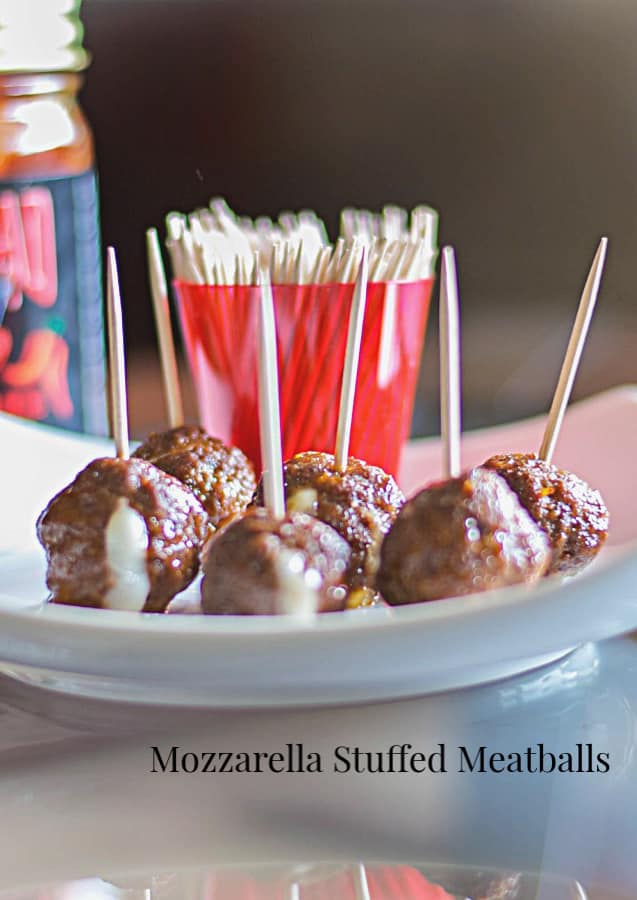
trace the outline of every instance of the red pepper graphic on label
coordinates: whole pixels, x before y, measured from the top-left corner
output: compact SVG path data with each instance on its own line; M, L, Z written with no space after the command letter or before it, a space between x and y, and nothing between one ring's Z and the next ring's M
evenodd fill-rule
M1 191L0 196L0 273L11 285L9 309L20 309L23 294L40 307L48 308L54 304L57 296L57 269L53 202L50 191L42 187L31 187L19 194L11 190Z
M6 411L17 415L40 419L52 414L63 420L72 416L74 409L68 386L68 371L69 349L65 340L53 331L46 329L37 329L30 332L25 338L19 359L6 365L3 374L5 392L0 404ZM8 335L10 352L11 334L5 329L0 329L0 366L2 362L2 347Z
M0 328L0 372L8 360L11 352L13 342L11 333L6 328Z
M0 300L11 316L23 307L23 300L42 309L49 309L55 305L58 287L54 207L51 192L43 186L33 186L18 192L12 189L0 191ZM9 327L0 327L0 408L17 415L39 420L51 415L60 420L67 420L73 415L74 409L68 382L69 346L59 332L63 328L55 328L52 319L25 332L20 345Z

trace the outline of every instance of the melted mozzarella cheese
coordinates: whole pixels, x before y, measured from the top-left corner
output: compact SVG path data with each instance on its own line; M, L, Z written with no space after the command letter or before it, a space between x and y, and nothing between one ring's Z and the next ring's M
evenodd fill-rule
M149 541L148 529L144 518L139 512L132 508L125 498L120 498L108 523L105 536L106 560L113 583L104 600L106 608L141 612L151 587L147 569L147 552Z
M318 613L320 602L319 590L321 583L321 576L316 569L310 568L306 570L303 553L282 549L277 557L276 568L279 584L278 601L279 613L304 617L310 617Z
M287 509L289 513L305 513L311 515L316 515L318 504L318 495L316 490L312 488L299 488L297 491L291 492L287 499Z

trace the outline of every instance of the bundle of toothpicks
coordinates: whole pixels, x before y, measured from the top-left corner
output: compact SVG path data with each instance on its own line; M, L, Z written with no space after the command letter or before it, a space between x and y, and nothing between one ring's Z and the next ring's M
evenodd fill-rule
M350 283L355 281L362 250L366 250L370 282L411 282L433 277L436 261L438 214L428 206L418 206L409 214L402 208L388 205L379 213L349 208L343 209L340 219L340 234L333 244L329 242L324 222L312 211L280 213L277 222L265 217L253 219L237 216L223 199L214 198L207 209L199 209L189 215L170 213L167 218L167 243L175 278L180 281L212 285L257 285L259 272L267 268L272 284L307 284Z

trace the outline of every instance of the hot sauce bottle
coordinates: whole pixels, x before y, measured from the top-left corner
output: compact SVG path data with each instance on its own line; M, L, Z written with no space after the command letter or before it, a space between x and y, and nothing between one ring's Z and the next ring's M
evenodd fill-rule
M81 0L22 0L0 5L0 410L68 429L99 434L106 433L105 376L97 186L91 129L77 101L87 60L78 13Z

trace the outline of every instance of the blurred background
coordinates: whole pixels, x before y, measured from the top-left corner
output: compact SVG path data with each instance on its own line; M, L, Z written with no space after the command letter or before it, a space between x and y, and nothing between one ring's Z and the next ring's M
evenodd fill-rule
M635 0L233 0L84 0L82 15L93 60L81 99L96 132L104 241L118 246L131 366L145 377L133 379L132 423L140 434L165 414L148 403L147 384L159 377L144 254L144 229L162 224L168 210L190 211L223 194L237 213L275 215L282 209L314 208L334 234L340 209L347 205L377 209L388 202L410 207L427 202L441 212L441 241L456 247L463 307L464 417L466 428L510 420L547 409L583 283L601 234L610 236L609 255L597 313L574 392L576 398L637 378L633 240L637 234L637 109L637 57L634 52L637 12ZM414 421L414 434L438 432L436 318L434 300Z

